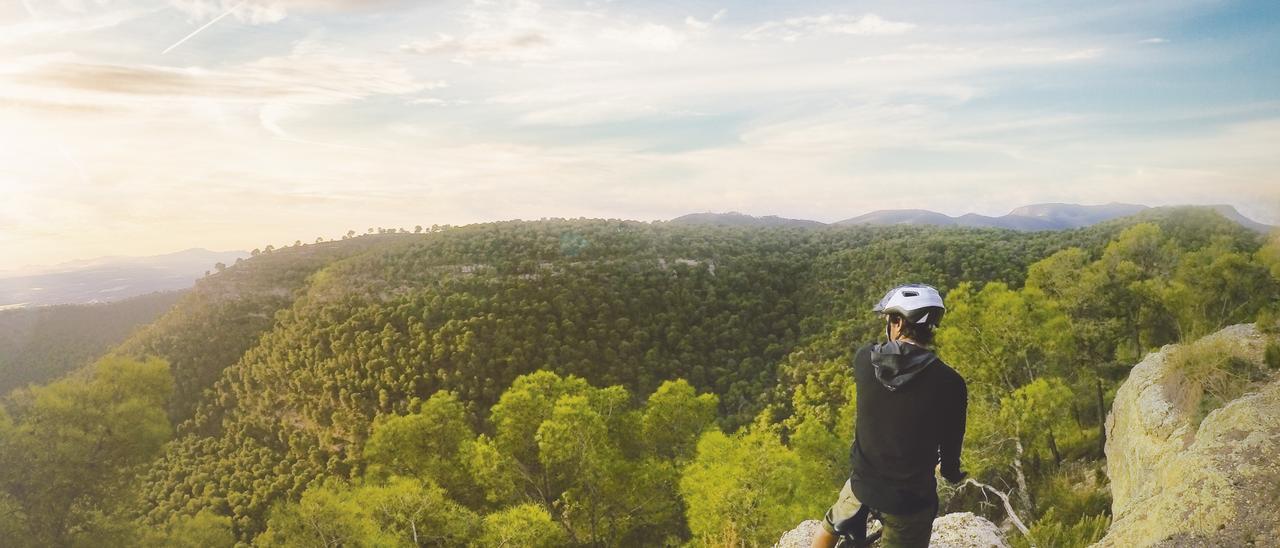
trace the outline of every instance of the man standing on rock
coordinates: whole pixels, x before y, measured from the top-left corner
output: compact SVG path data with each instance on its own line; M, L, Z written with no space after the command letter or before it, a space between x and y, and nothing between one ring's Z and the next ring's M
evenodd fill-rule
M884 526L881 547L928 547L938 504L934 468L940 463L943 478L957 484L967 476L960 468L960 456L966 422L967 390L964 379L928 349L946 308L936 288L913 283L890 290L873 310L885 317L888 342L864 346L857 351L853 361L857 406L855 436L851 449L851 473L838 498L826 514L822 529L814 539L813 547L831 548L841 535L862 543L869 512L878 513Z

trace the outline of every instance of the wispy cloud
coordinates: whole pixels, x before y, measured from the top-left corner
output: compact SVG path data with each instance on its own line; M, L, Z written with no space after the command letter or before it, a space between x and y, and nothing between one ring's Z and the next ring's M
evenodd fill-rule
M48 5L42 3L40 8L35 8L28 2L24 2L24 16L12 19L0 18L0 46L13 45L27 45L34 41L53 38L66 38L78 35L108 30L155 12L156 8L130 5L118 6L111 9L91 8L74 4L69 7L60 3Z
M1043 66L1062 62L1092 60L1102 56L1105 51L1102 47L1055 47L1020 45L1016 43L986 43L964 46L955 46L917 42L885 53L855 57L849 61L861 65L880 65L880 70L917 75L921 77L952 75L959 73L1006 68Z
M384 9L405 0L168 0L169 5L186 14L194 21L204 21L214 18L221 18L231 11L239 22L251 24L266 24L279 22L285 19L291 11L332 12Z
M553 45L549 37L536 31L526 32L495 36L468 36L460 38L447 34L441 34L434 38L409 42L399 47L402 51L426 55L443 55L460 61L485 60L511 60L536 58L539 50Z
M684 22L688 27L699 30L705 30L709 28L714 24L722 19L728 14L728 10L726 8L722 8L714 13L707 21L701 20L691 15L687 16L686 17Z
M613 17L601 12L556 6L550 7L531 0L500 0L492 2L477 2L462 11L458 19L457 31L409 41L400 46L401 51L431 56L439 56L462 63L489 61L541 62L589 59L595 64L615 64L619 61L608 61L610 55L625 55L637 52L668 52L677 49L689 39L684 29L654 22ZM712 18L723 17L722 11Z
M369 62L304 42L289 55L264 58L242 64L214 69L111 65L63 60L36 63L16 79L17 86L0 86L0 105L16 106L29 113L47 112L80 118L84 113L95 114L101 119L113 116L113 109L131 118L130 122L159 139L165 128L174 124L207 128L246 143L260 139L263 132L273 140L306 147L334 149L350 152L369 152L373 148L346 135L292 128L296 125L311 125L327 109L380 96L411 98L417 93L445 87L443 82L417 79L402 66L390 61ZM181 171L214 168L205 157L194 157ZM173 142L201 142L208 139L203 130L174 138ZM169 170L151 158L145 161L156 174ZM59 96L62 103L43 102L40 96ZM13 93L20 97L14 101L4 97ZM261 130L253 132L254 122Z
M570 105L556 106L529 112L520 117L519 121L526 124L571 127L586 126L601 123L617 123L626 121L653 117L662 113L663 109L648 103L643 98L622 95L584 102L576 102Z
M265 57L249 62L221 68L184 67L180 68L158 65L126 65L97 62L75 55L38 56L19 61L4 74L11 85L0 87L0 97L34 100L56 95L88 105L118 106L137 105L155 106L157 100L168 100L183 104L194 99L214 99L234 103L284 102L315 105L344 103L376 95L404 95L439 87L439 82L418 80L402 65L390 60L370 60L341 54L312 43L301 43L289 55Z
M530 0L512 0L495 2L477 2L460 11L455 31L440 33L433 37L414 40L400 45L401 51L431 56L440 56L463 63L479 61L528 61L546 59L558 47L567 46L559 38L569 35L563 28L568 17L549 17L541 4Z
M1100 56L1105 52L1104 48L1087 48L1060 54L1054 57L1055 60L1062 61L1074 61L1094 59Z
M856 15L840 14L822 14L824 15L795 17L777 21L769 21L753 28L742 36L748 40L772 40L794 41L811 36L829 34L858 35L895 35L905 33L917 26L911 23L886 20L875 14Z
M206 23L182 38L161 52L162 55L167 53L174 49L227 16L232 14L237 10L245 5L248 0L243 0L221 14L211 19Z

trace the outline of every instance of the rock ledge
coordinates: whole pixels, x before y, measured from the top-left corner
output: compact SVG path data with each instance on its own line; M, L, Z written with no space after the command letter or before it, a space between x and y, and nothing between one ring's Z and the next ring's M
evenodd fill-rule
M1167 356L1177 347L1170 345L1142 359L1118 391L1107 424L1107 471L1111 481L1113 522L1107 534L1095 547L1161 546L1280 546L1280 411L1280 380L1275 380L1210 412L1197 426L1194 420L1200 405L1200 391L1169 366ZM1261 367L1265 338L1250 324L1230 326L1201 340L1222 340Z
M937 548L1009 548L997 526L989 520L967 512L948 514L934 519L933 530L930 546ZM821 528L821 522L817 520L808 520L800 524L794 529L784 534L774 548L809 548L813 538Z

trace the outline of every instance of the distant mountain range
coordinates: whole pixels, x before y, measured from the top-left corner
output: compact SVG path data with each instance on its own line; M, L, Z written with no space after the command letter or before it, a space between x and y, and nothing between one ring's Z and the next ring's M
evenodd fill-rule
M1112 203L1100 205L1087 205L1056 203L1046 203L1022 206L999 218L971 213L955 217L932 211L916 209L879 210L836 222L830 225L896 225L901 224L970 227L991 227L1024 231L1059 230L1078 228L1159 208L1135 204ZM814 227L827 225L818 221L782 218L775 216L755 217L736 212L723 213L699 213L681 216L668 222L678 224L724 225L731 226L785 226ZM1247 228L1265 233L1275 228L1246 218L1230 205L1195 206L1212 209Z
M735 212L727 213L697 213L685 215L671 220L670 223L682 224L729 226L782 226L815 227L827 226L826 224L817 221L782 218L774 215L757 217Z
M6 309L65 304L88 304L114 301L155 292L188 289L218 262L229 265L250 255L243 251L216 252L197 248L168 254L146 257L109 257L71 262L49 267L0 272L0 310ZM1000 217L969 214L953 217L933 211L912 209L875 211L833 223L770 216L752 216L737 212L689 214L667 221L674 224L758 227L779 226L806 228L852 225L897 225L902 224L971 227L992 227L1025 231L1056 230L1078 228L1155 209L1144 205L1114 203L1099 205L1046 203L1020 207ZM1230 205L1205 206L1246 227L1261 232L1271 231L1273 227L1246 218Z
M84 304L109 302L160 291L187 289L207 271L213 270L216 263L233 264L237 258L249 257L248 253L241 251L217 252L201 249L189 249L181 252L147 257L108 257L70 262L50 267L31 268L0 273L0 309L65 304Z

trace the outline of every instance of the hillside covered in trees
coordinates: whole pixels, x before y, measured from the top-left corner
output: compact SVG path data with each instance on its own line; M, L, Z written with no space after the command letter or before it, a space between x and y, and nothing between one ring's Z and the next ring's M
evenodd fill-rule
M153 322L173 306L182 297L182 292L164 292L140 296L110 303L83 305L72 305L0 310L0 395L30 383L45 383L73 370L86 366L126 339L135 331Z
M923 281L944 290L949 311L938 337L940 354L969 380L971 399L965 463L972 476L1009 490L1042 544L1077 545L1100 537L1109 522L1100 427L1115 388L1142 353L1243 321L1275 325L1280 281L1280 245L1205 209L1160 210L1073 231L1042 232L926 227L717 227L604 220L550 220L433 228L421 234L379 234L264 252L202 280L172 311L79 375L12 393L0 408L0 534L22 545L131 545L558 546L767 545L800 520L820 516L844 480L855 395L848 369L855 348L880 336L883 324L868 311L888 286ZM944 506L1002 516L976 492L943 490Z

